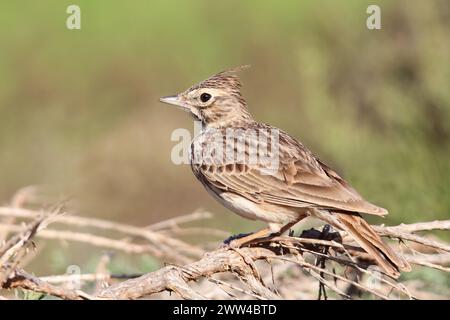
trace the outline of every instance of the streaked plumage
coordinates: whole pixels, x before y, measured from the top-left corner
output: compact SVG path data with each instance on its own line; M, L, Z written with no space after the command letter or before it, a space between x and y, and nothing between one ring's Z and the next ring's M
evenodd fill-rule
M264 221L269 224L271 232L278 232L285 225L289 226L309 215L315 216L350 234L378 263L389 274L395 277L399 275L398 269L409 270L409 265L389 248L358 213L384 216L388 211L366 201L347 182L315 156L303 145L284 131L255 121L250 114L240 91L241 84L236 74L237 69L219 73L176 96L161 99L161 101L178 105L190 112L194 117L202 122L202 131L193 141L191 147L191 166L195 175L211 195L228 208L246 218ZM277 168L272 168L269 164L249 161L253 156L260 157L261 150L265 150L267 158L277 157ZM243 158L236 159L237 143L240 133L244 138L240 147L244 149ZM272 131L277 133L277 149L272 148ZM226 139L230 130L238 133L236 139ZM217 157L217 152L224 152L221 157ZM211 155L203 151L212 149ZM256 135L244 133L256 131Z

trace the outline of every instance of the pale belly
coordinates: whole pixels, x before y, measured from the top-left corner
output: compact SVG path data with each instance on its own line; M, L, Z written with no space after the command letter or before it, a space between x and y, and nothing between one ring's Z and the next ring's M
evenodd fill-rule
M223 192L218 194L206 186L207 191L218 201L228 209L241 216L248 219L266 222L270 225L274 224L279 225L283 225L297 220L301 217L305 215L304 209L300 208L293 208L280 206L266 203L262 204L256 203L234 193L228 192Z

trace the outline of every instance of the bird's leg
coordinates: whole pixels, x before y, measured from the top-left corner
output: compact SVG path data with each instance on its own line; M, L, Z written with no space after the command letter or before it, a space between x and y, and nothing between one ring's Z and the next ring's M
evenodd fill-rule
M228 246L236 248L243 246L245 244L249 244L255 240L257 239L264 238L271 235L271 229L268 227L253 233L252 233L240 238L230 241Z
M303 219L304 218L300 218L302 219L296 220L285 225L281 228L279 232L275 233L275 235L281 235L288 230L293 226Z
M228 245L231 241L243 238L244 237L251 235L253 233L241 233L239 234L233 235L224 240L223 243L226 245Z
M231 241L229 244L232 247L240 247L244 245L249 245L255 242L260 239L269 239L273 237L278 236L282 234L289 229L294 225L300 221L302 219L300 219L288 223L282 227L279 231L274 233L272 229L269 227L260 230L256 232L240 238Z

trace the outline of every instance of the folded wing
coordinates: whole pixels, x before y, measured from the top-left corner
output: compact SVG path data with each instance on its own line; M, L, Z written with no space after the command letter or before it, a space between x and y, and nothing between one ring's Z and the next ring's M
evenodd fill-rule
M277 152L279 161L276 169L260 163L238 162L227 160L220 163L205 163L193 164L193 170L198 178L220 190L236 193L256 202L266 202L285 206L298 207L312 207L342 210L377 215L386 215L387 211L366 201L342 178L317 158L301 144L284 132L279 130L279 139ZM245 142L247 146L258 145L258 138L250 135ZM247 156L253 152L258 148L246 148Z

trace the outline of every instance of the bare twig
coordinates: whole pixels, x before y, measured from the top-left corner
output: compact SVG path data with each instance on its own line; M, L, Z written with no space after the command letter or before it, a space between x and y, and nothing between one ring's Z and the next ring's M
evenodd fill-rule
M155 231L165 229L169 229L184 223L200 220L212 218L212 213L205 211L200 211L200 210L194 212L190 214L180 216L165 220L148 226L145 228Z
M402 224L395 226L379 226L379 228L384 228L384 230L392 232L395 232L396 230L411 233L423 231L438 230L450 230L450 220L434 220L436 221L428 222L424 222L409 224Z
M54 286L46 282L27 273L23 270L16 268L3 285L3 288L11 289L16 288L20 288L37 292L50 295L64 299L71 300L76 300L93 299L89 295L81 291L72 290L66 289L59 287Z
M139 254L146 253L150 253L160 257L163 254L152 245L144 245L129 243L125 241L108 238L85 233L76 232L59 230L47 229L48 230L43 230L35 236L39 238L59 240L67 240L85 243L95 246L112 249L129 253ZM14 225L0 224L0 229L5 229L14 232L18 232L22 229L20 226Z
M57 222L82 227L93 227L105 230L110 230L120 232L129 235L145 238L158 248L166 244L170 245L171 249L177 252L182 251L197 257L203 254L203 250L176 239L168 237L160 233L157 233L147 229L101 219L89 218L71 215L64 215L59 218ZM30 218L34 219L39 214L31 210L16 208L0 207L0 215L10 216L14 216L22 218Z

